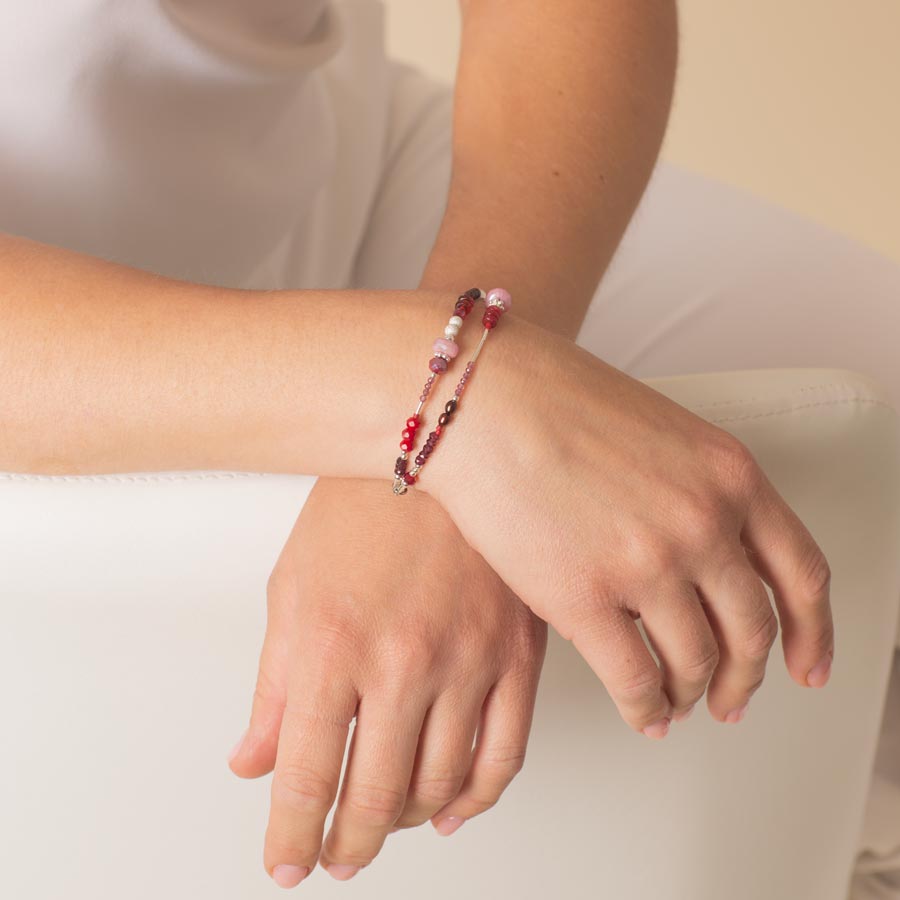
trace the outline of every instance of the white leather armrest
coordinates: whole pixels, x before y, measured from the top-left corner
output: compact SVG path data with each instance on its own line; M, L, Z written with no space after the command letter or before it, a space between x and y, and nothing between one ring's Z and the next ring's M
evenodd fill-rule
M445 840L424 828L392 835L377 861L356 878L370 900L458 900L459 895L481 897L703 900L845 900L877 739L900 604L900 427L879 386L852 372L822 370L782 370L683 376L649 383L743 439L825 550L832 568L837 641L833 678L824 690L801 689L787 677L779 645L773 648L766 681L737 727L714 723L703 706L661 742L650 742L621 723L604 689L566 642L552 635L526 766L497 807ZM240 473L141 473L127 476L55 477L0 475L0 592L5 620L0 635L0 674L4 688L0 806L0 896L26 900L157 900L162 897L234 900L277 894L262 870L261 850L268 805L267 782L242 783L227 771L224 758L246 724L265 621L265 582L314 478ZM323 898L342 896L348 889L319 872L299 889Z

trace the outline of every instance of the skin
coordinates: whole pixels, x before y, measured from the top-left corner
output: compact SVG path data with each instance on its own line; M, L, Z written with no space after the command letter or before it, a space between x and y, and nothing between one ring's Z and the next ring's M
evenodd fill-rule
M574 340L597 284L644 189L658 153L671 104L677 44L674 3L643 5L565 0L552 8L538 2L509 2L461 2L462 44L455 86L452 178L445 215L419 287L458 292L460 284L503 284L514 294L516 314ZM283 786L293 763L275 766L273 724L278 715L258 713L261 693L286 694L287 671L274 672L264 649L248 735L229 762L233 771L245 778L275 772L265 850L266 867L285 886L298 884L318 860L334 877L349 878L374 858L389 828L413 826L431 818L439 833L449 833L466 820L491 808L523 761L534 698L511 697L506 711L505 758L496 777L483 776L477 754L464 789L459 761L449 751L439 763L443 790L423 799L421 787L410 781L407 808L400 814L397 786L386 763L379 779L368 766L356 779L388 790L380 811L360 811L352 769L345 778L334 822L320 853L322 809L308 817L291 810L291 795ZM410 572L409 583L425 589L432 608L459 606L453 586L462 560L447 558L449 570L408 551L438 527L443 548L459 545L460 531L441 506L421 490L397 517L397 498L382 489L383 481L355 483L356 491L343 479L319 478L311 494L322 532L329 532L331 516L379 523L376 557ZM508 606L508 591L478 554L467 555L469 583L482 585L477 598L480 608ZM408 593L368 572L366 609L389 609ZM322 585L320 604L346 581L348 545L340 541L318 550L331 561L332 588ZM464 634L429 632L437 646L480 642L490 654L492 635L466 630ZM277 565L293 572L306 550L297 544L305 532L294 530ZM419 734L410 726L405 747L396 732L379 740L407 760L415 755ZM359 635L342 660L332 660L332 671L341 671L366 652L367 636ZM332 778L318 776L327 798L336 795L339 760L328 761ZM473 734L481 708L469 700L469 720L459 725L462 734ZM293 604L291 592L269 592L269 607ZM287 631L304 631L303 620L272 614ZM370 621L371 640L394 624L387 616ZM379 820L375 838L354 821L367 815ZM305 820L303 850L296 852L297 819ZM541 657L517 661L517 665L539 671ZM472 222L502 221L501 228L472 228ZM415 696L416 680L404 686L404 696ZM344 626L346 634L358 634L351 618ZM630 121L630 128L610 128L609 123ZM418 705L410 704L409 715L418 716ZM491 150L486 152L484 136L490 134ZM451 733L444 744L458 746Z
M376 483L319 478L301 517L316 515L316 556L329 562L313 610L345 612L337 627L348 647L327 665L354 684L354 662L381 640L394 647L396 609L415 610L409 623L430 623L404 651L414 671L404 668L390 650L377 656L388 683L359 686L344 699L345 720L354 702L395 709L389 722L358 715L355 735L366 735L365 756L352 744L332 826L319 850L324 817L336 797L345 734L336 739L326 760L308 750L310 737L282 738L280 763L274 750L280 698L291 690L290 666L275 669L264 648L250 728L230 763L234 772L248 778L275 769L264 860L278 883L291 887L304 879L317 860L342 881L372 862L389 831L431 820L440 834L451 834L466 820L492 807L523 762L543 648L531 660L505 656L510 645L486 629L442 631L430 624L441 608L459 609L461 588L480 610L508 610L509 592L478 554L447 553L466 544L441 503L419 491L398 517L396 499ZM516 313L564 337L575 338L598 281L646 184L662 138L671 100L676 45L674 8L601 3L517 4L514 18L505 2L463 2L463 47L456 84L453 176L444 220L420 286L448 289L488 277L513 289ZM708 708L719 721L739 721L745 704L761 682L778 625L741 533L753 495L771 503L771 491L742 449L697 420L687 423L680 440L710 442L721 481L704 480L702 466L681 484L673 484L666 457L656 457L639 493L650 506L663 500L666 533L646 539L646 522L609 515L612 509L633 509L638 479L621 482L636 443L666 444L669 406L647 393L646 430L636 427L631 394L606 433L634 436L626 455L608 461L612 475L585 525L593 539L582 546L594 564L575 572L569 597L537 565L519 583L547 582L548 602L532 607L574 639L605 683L627 722L652 737L665 737L669 715L683 720L709 685ZM504 724L484 731L503 751L477 749L465 763L481 710L482 684L473 685L456 707L469 715L445 726L436 755L434 728L421 733L421 657L452 647L459 658L473 652L473 640L487 656L536 675L517 694L495 693L484 711ZM319 535L332 532L334 521L379 522L373 556L360 557L356 533L324 547ZM271 616L287 634L306 631L306 618L283 614L297 593L289 587L268 593ZM366 630L359 631L359 612L331 599L354 584L360 558L366 558ZM471 459L507 459L506 440L503 446L481 448L446 466L473 485L484 467L471 465ZM303 579L304 530L294 530L276 567ZM547 484L532 497L535 509L557 509L562 522L572 509ZM680 569L685 524L699 554L715 553L704 566ZM810 597L827 608L827 568L810 573ZM555 410L559 427L570 419L576 445L582 417L576 403ZM802 638L786 636L785 653L803 678ZM829 643L827 616L808 626L810 641ZM505 383L504 397L533 395L534 376L525 384ZM639 616L662 666L657 668L632 622ZM303 702L327 710L329 703L307 684ZM303 645L313 661L329 651L328 641ZM532 472L558 468L554 454L527 467ZM803 528L775 501L786 532ZM560 394L581 398L580 371ZM302 768L293 740L321 767ZM477 426L470 418L466 427L487 435L522 433ZM496 493L495 474L502 464L490 467L482 489ZM430 678L450 677L451 690L460 690L450 673L433 664ZM782 585L780 596L802 596L806 586ZM631 129L609 129L608 121L623 122L638 109ZM427 555L409 551L423 546L422 535L437 536ZM491 524L504 534L510 517L506 510ZM497 219L503 228L473 228L471 223ZM820 559L810 537L798 551ZM428 782L421 781L421 759L432 760ZM519 575L521 562L512 557L507 576ZM410 574L404 586L396 585L396 570ZM566 607L572 617L553 619L554 610ZM479 534L490 540L491 525L484 519ZM783 600L784 620L789 628L793 614ZM483 136L501 145L486 153ZM716 604L706 604L700 578ZM392 704L393 690L407 699ZM486 423L502 409L486 411ZM529 141L506 141L524 133Z
M419 491L385 506L385 482L329 479L328 490L312 491L268 581L268 620L250 726L231 765L237 774L250 778L274 770L264 863L282 887L298 885L318 860L335 878L346 880L375 857L391 829L424 823L451 800L470 816L491 806L522 765L546 640L546 625L511 592L445 516L430 515L435 501ZM325 818L336 799L345 745L355 716L349 759L330 831L322 844ZM377 515L379 528L367 527Z
M675 53L673 5L560 0L550 15L543 3L471 0L463 5L464 27L454 124L454 169L447 214L420 287L417 291L239 291L185 284L21 239L0 237L0 326L3 330L0 469L44 474L201 469L315 473L323 477L308 501L269 581L269 624L249 734L231 767L249 777L275 768L264 866L285 887L320 858L338 878L371 861L391 827L471 817L494 803L521 763L544 644L538 617L572 640L605 685L628 726L657 736L706 692L710 714L724 722L759 687L779 627L762 581L773 588L787 670L803 686L811 669L834 654L828 567L819 547L737 440L572 344L588 303L646 182L667 117ZM487 347L453 422L415 488L401 499L389 493L399 429L424 381L422 356L447 319L451 297L472 284L507 287L515 300ZM463 691L453 655L476 662L484 680ZM358 716L346 783L336 785L341 756L353 714ZM464 750L483 716L486 732L465 773ZM468 322L460 334L461 358L467 359L480 335ZM339 792L335 824L320 848L321 822ZM662 664L657 666L636 628L640 616ZM351 525L375 521L387 526L358 536Z

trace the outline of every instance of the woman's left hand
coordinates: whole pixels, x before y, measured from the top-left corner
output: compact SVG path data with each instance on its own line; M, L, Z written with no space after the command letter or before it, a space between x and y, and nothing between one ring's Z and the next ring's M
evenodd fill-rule
M319 860L332 876L344 881L373 860L391 830L432 821L439 833L448 834L466 820L491 807L522 765L546 643L546 625L515 596L468 543L437 502L422 491L394 497L390 481L320 478L312 489L268 582L268 619L249 729L228 763L238 776L252 778L274 771L264 857L265 870L283 887L294 887ZM335 800L350 722L356 717L347 766L330 831L322 842L325 818Z

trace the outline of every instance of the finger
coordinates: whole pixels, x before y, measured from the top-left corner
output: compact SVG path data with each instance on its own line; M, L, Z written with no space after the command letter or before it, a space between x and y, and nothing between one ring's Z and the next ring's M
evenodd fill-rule
M372 861L380 850L387 835L399 817L404 807L422 725L427 707L424 701L420 707L412 705L409 698L398 698L395 702L381 698L363 698L359 707L353 742L335 815L322 849L321 863L337 880L347 880Z
M413 827L428 821L434 814L457 796L471 767L473 746L481 713L489 688L469 690L465 696L441 695L428 711L419 739L419 744L404 808L396 823L397 827Z
M285 702L285 688L287 677L287 654L283 651L281 643L269 638L268 631L261 652L249 726L231 752L228 761L229 766L236 775L245 778L257 778L270 772L274 767Z
M338 679L319 678L314 682L308 675L297 682L305 688L296 698L289 694L283 717L271 790L271 808L265 839L264 862L266 870L281 887L293 887L306 876L315 864L320 850L325 819L336 795L349 728L358 701L355 691Z
M573 632L573 643L606 688L624 721L634 729L654 739L665 738L671 720L672 705L664 690L662 674L631 615L623 607L594 607L589 614L585 614Z
M714 718L722 722L737 723L744 717L752 694L760 687L764 678L769 652L778 635L778 623L763 583L748 561L742 547L736 545L730 557L701 580L698 586L709 622L719 644L720 658L707 690L707 705Z
M742 540L749 549L752 564L772 589L781 627L785 663L792 678L803 686L823 686L827 681L834 652L834 631L830 601L830 570L824 554L799 518L779 495L763 473L758 472L759 483L752 493L747 519L742 534Z
M694 586L683 581L667 589L662 589L652 603L642 606L641 619L645 633L660 661L664 690L674 706L673 718L677 721L687 718L696 702L702 697L719 661L719 646Z
M496 804L503 792L523 766L533 715L539 667L533 669L510 672L501 677L487 695L481 713L470 769L457 796L432 815L431 822L440 835L450 835L467 820L486 811Z

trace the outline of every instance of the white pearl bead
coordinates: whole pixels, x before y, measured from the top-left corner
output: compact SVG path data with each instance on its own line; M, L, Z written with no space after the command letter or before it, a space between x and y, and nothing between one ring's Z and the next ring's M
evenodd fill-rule
M459 316L455 315L449 319L449 326L455 326L458 330L463 323L463 319Z
M449 339L454 339L458 334L459 329L448 325L444 331L444 336Z

